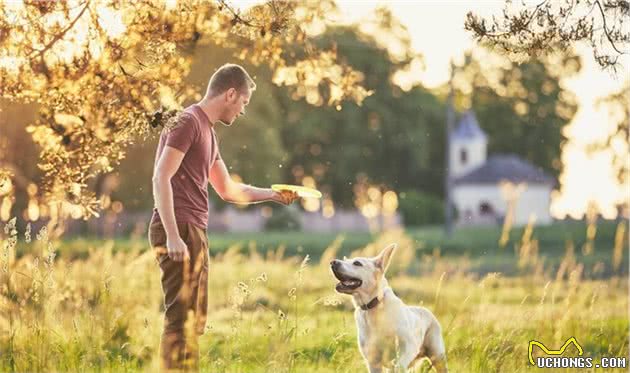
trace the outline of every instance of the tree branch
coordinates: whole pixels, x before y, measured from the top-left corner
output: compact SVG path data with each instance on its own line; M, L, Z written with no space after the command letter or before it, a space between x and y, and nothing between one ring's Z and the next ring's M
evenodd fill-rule
M523 26L523 30L525 30L529 25L542 6L546 4L549 0L544 0L536 6L536 7L533 11L529 19ZM513 31L506 31L502 33L491 34L493 33L487 33L486 36L494 37L498 37L513 33L511 32Z
M606 21L606 17L603 9L601 5L599 0L595 0L595 5L596 3L601 13L604 28L604 32L608 40L615 51L620 54L626 54L629 52L623 52L618 49L617 48L611 36L607 27Z
M261 26L253 24L251 21L242 18L239 13L236 12L233 8L229 6L225 0L218 0L219 3L224 7L232 14L234 18L233 19L235 22L239 22L249 27L255 28L259 28Z
M34 57L38 57L42 56L48 50L58 41L65 36L68 31L73 28L76 23L81 17L88 8L90 1L91 0L87 0L84 7L74 20L63 30L52 39L43 49L39 50L34 49L33 51L38 53ZM27 57L29 58L33 57L31 54Z

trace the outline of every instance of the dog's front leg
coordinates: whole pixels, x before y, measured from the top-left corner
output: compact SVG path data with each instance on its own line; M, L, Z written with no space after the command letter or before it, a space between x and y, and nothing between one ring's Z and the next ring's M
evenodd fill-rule
M365 353L362 349L362 353L364 357L366 365L367 365L369 373L382 373L382 355L380 354L378 349L373 349L371 350L365 350Z
M405 373L412 363L418 356L420 352L418 343L415 343L408 342L403 344L400 356L398 362L399 367L402 368L399 370Z

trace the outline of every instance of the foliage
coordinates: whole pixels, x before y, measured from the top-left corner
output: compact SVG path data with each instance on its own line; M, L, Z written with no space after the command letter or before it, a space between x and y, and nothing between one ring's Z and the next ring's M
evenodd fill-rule
M334 10L333 2L302 4L270 0L243 13L222 2L181 1L173 8L150 0L106 3L85 0L70 2L45 2L3 3L0 7L0 97L19 102L33 102L39 105L39 118L27 129L41 149L39 166L45 173L42 184L46 201L70 203L86 218L97 213L101 206L94 193L88 189L87 180L95 176L113 170L124 157L128 146L144 139L160 121L152 113L162 107L175 111L185 99L200 99L199 91L185 83L184 78L190 71L190 52L197 44L211 44L219 48L229 47L238 48L240 58L255 64L265 63L275 73L275 83L293 87L299 95L314 84L328 85L335 93L329 102L339 106L343 100L350 99L360 103L369 93L360 84L361 75L345 65L336 63L334 51L318 50L310 41L306 29L314 23L325 23L324 14ZM309 54L298 60L286 53L284 46L299 43L309 48ZM300 79L291 79L297 73Z
M611 68L615 70L620 68L620 56L629 54L630 36L627 20L630 15L630 3L626 0L587 0L583 1L563 0L558 1L546 0L540 2L535 7L523 5L516 7L511 0L506 0L502 16L498 17L493 16L491 21L469 11L464 25L465 29L471 32L476 40L514 56L538 57L559 50L565 51L575 43L582 42L590 44L594 58L602 68Z
M475 113L481 127L488 135L488 153L512 153L518 155L557 177L561 170L562 165L560 159L561 146L566 140L563 130L571 121L577 111L577 104L575 96L563 87L562 79L578 73L581 68L579 57L569 53L564 53L519 64L504 60L497 66L489 66L482 61L489 56L474 56L468 53L464 66L456 72L456 81L466 83L459 86L460 94L468 97L467 104Z
M330 194L338 206L349 208L353 206L353 185L366 177L370 183L382 185L395 190L420 186L439 189L438 178L421 177L435 170L442 173L443 158L444 106L436 96L421 86L411 87L406 91L392 81L396 73L405 69L419 57L411 53L405 43L407 32L384 10L380 10L383 16L375 27L376 31L367 33L356 27L340 27L332 29L318 39L318 44L324 46L331 44L335 46L340 59L365 74L365 87L377 94L367 97L360 108L352 104L339 111L331 107L321 107L315 111L306 109L306 104L289 102L285 99L281 101L286 115L286 124L283 130L283 142L287 151L292 155L290 163L286 169L287 177L299 183L307 176L314 178L319 189ZM400 55L395 55L379 38L402 44Z
M273 209L271 216L266 220L265 225L265 230L282 231L296 231L301 229L300 215L300 211L294 206L283 206Z
M627 156L630 151L630 79L627 79L620 90L611 94L603 99L598 100L598 105L608 107L609 111L616 119L615 127L609 134L604 142L596 144L592 150L600 150L607 147L612 150L613 160L613 168L616 173L619 183L627 188L630 182L630 157Z
M414 190L406 190L400 193L399 204L399 210L403 217L403 220L406 226L436 225L444 223L444 204L441 199L433 195Z

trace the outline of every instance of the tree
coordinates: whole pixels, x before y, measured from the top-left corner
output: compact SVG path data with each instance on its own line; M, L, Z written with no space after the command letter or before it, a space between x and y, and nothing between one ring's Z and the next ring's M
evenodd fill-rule
M306 110L305 103L298 104L282 99L287 120L283 133L283 144L291 156L285 175L299 184L304 176L313 176L321 190L329 193L339 207L353 207L353 186L361 179L396 190L421 188L438 194L442 180L438 175L443 173L442 149L444 128L444 105L432 93L420 86L413 87L406 92L394 83L392 77L399 71L406 68L417 57L405 41L408 35L386 9L380 9L377 16L378 22L371 33L363 32L356 26L332 28L317 41L320 46L335 45L339 59L363 74L365 88L376 93L364 100L361 107L349 105L341 111L325 106L329 92L324 88L314 91L307 98L313 104L322 106L316 110ZM402 45L398 53L393 53L388 47L387 42ZM280 98L287 95L279 91Z
M16 102L38 103L38 120L26 128L40 148L39 167L45 172L42 184L46 200L55 203L68 202L80 209L84 218L98 214L100 205L93 191L88 190L88 180L100 174L112 171L124 157L128 146L137 141L142 141L160 125L161 107L177 110L185 100L200 99L199 89L186 83L184 77L190 72L191 54L197 44L237 49L238 57L255 65L266 64L274 74L276 83L292 87L298 95L314 84L328 86L335 92L328 104L336 106L349 99L359 103L370 93L359 84L356 71L346 65L337 63L334 51L317 49L305 29L315 23L325 23L324 13L334 10L334 2L300 3L270 0L243 13L223 2L180 1L173 9L149 0L131 2L79 0L72 2L25 1L21 3L5 2L0 5L0 97ZM308 52L300 58L286 53L286 45L302 44ZM5 168L0 174L6 179L10 174Z
M4 178L0 175L0 220L10 217L7 210L7 203L17 211L24 211L27 207L37 183L39 171L37 167L38 149L23 128L35 119L34 105L8 105L5 100L0 99L0 110L4 110L0 115L0 173L4 170L13 176Z
M546 54L559 49L564 51L577 42L585 42L591 45L594 58L602 68L610 68L616 71L620 66L619 57L629 54L630 38L628 20L630 16L630 2L626 0L543 0L534 7L529 7L524 4L520 7L514 7L511 0L506 0L502 17L493 17L489 20L469 12L465 21L465 29L471 32L476 40L512 55L533 57Z
M561 170L560 154L562 145L566 140L562 132L563 128L570 123L577 110L577 103L574 95L562 87L561 78L575 74L581 69L580 58L571 54L564 53L519 64L515 62L505 61L497 67L491 67L486 63L482 64L480 58L486 59L489 57L475 57L470 54L466 55L466 63L456 74L455 81L459 82L460 110L471 108L475 113L480 125L489 136L488 153L514 153L540 167L557 178ZM467 85L462 87L462 81ZM462 96L468 100L462 101Z
M625 81L623 87L617 92L612 93L608 96L602 99L598 100L598 105L604 105L608 107L611 115L615 117L616 123L615 127L611 132L605 141L594 145L591 150L595 151L607 148L611 150L613 155L613 167L616 172L618 181L624 188L629 188L630 178L630 158L628 155L630 151L630 79Z

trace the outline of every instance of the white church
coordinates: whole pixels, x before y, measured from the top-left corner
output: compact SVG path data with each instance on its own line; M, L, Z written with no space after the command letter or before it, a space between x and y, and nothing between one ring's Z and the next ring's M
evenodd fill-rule
M472 225L499 224L510 216L514 225L526 225L531 218L535 219L535 224L540 225L550 224L552 220L550 213L550 198L554 183L553 178L537 167L515 155L507 154L496 154L487 156L488 137L479 126L477 119L472 111L468 111L462 117L455 129L451 132L450 151L450 166L453 202L458 212L457 225Z

